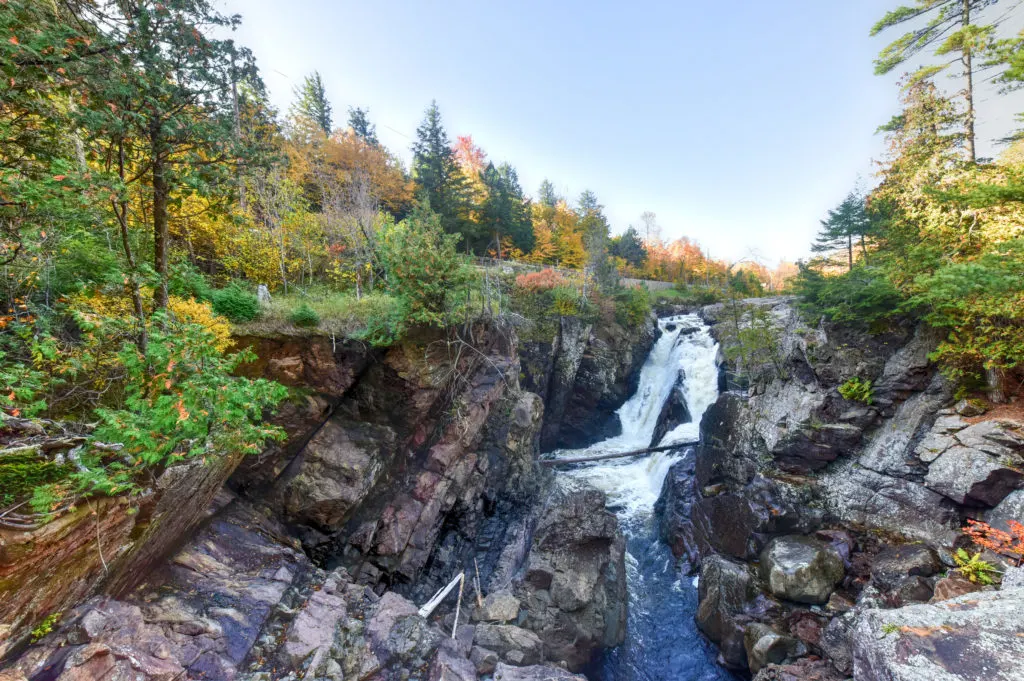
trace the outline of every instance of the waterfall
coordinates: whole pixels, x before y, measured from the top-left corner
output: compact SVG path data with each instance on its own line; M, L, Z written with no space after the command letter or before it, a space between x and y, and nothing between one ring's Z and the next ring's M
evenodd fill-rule
M693 620L698 598L693 581L680 574L666 545L659 538L652 511L670 467L686 453L684 447L677 451L651 454L645 457L604 461L560 473L567 478L587 481L606 493L609 506L615 510L627 540L626 570L629 593L629 612L625 644L605 655L588 674L588 678L606 681L723 681L734 678L715 662L717 653L700 635ZM652 440L662 410L679 381L692 422L676 426L661 439L660 446L696 441L702 414L718 398L718 347L704 323L695 315L683 315L659 320L662 333L642 367L636 392L618 411L623 433L582 450L562 450L554 454L562 459L647 448Z

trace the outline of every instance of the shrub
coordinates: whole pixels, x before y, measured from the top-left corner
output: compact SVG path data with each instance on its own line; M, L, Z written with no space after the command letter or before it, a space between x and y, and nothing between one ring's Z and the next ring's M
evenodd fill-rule
M1018 239L1001 245L996 251L985 255L974 262L948 265L928 276L919 278L915 284L920 292L909 302L923 313L925 321L933 326L948 330L949 334L931 357L941 365L948 376L960 380L980 377L985 369L1006 375L1024 366L1024 277L1024 240Z
M246 291L235 283L225 288L215 291L211 295L214 311L235 323L241 323L251 321L257 318L260 310L258 301L255 295Z
M794 281L794 292L801 297L800 309L808 314L825 317L835 322L861 325L873 331L882 330L900 314L903 297L893 285L883 270L874 267L856 266L852 271L836 276L827 276L801 263L799 274Z
M641 325L651 312L651 304L649 292L645 289L640 287L629 287L618 293L615 297L615 315L620 324L630 327L635 327Z
M417 207L409 218L396 224L385 224L381 231L378 247L378 253L387 275L387 288L392 294L406 300L408 324L446 325L457 312L457 302L474 276L474 272L457 250L459 235L444 234L439 216L423 207Z
M580 295L574 287L565 285L560 285L551 290L553 299L552 308L554 313L560 316L574 316L578 315L581 309L581 304Z
M197 270L191 263L185 262L171 266L169 276L169 294L183 298L192 297L199 301L209 301L214 291L202 273Z
M320 317L307 303L302 303L299 307L294 310L290 316L290 321L296 326L306 328L317 327L320 323Z
M860 402L870 406L873 402L873 383L869 380L863 380L858 377L852 377L839 386L838 390L842 397L848 400Z
M535 272L531 272L518 275L515 280L515 284L518 288L528 292L534 293L542 291L549 291L555 288L567 284L566 279L558 272L549 268Z

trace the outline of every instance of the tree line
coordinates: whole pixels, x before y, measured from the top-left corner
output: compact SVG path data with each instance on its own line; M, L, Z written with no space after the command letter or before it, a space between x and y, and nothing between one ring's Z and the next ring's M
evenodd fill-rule
M860 324L880 333L908 319L922 320L948 333L932 356L963 391L986 389L990 398L1001 401L1019 391L1024 368L1024 136L1009 130L998 158L983 158L978 153L977 124L988 112L975 95L981 74L995 83L1001 96L1024 87L1024 36L1005 35L1004 25L1018 4L996 0L921 0L889 11L871 29L872 36L897 32L894 40L882 49L875 63L876 74L888 74L915 59L924 59L924 65L902 76L899 87L901 110L878 130L887 140L887 155L878 163L877 182L868 192L853 192L826 216L812 249L819 255L802 265L796 284L807 310L846 323Z

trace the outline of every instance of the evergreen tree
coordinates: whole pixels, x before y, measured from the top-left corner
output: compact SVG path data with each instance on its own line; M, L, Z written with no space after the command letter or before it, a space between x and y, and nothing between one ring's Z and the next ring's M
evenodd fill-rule
M154 267L159 280L154 293L156 308L165 308L168 300L169 204L192 193L210 193L234 189L231 176L248 153L241 147L237 128L235 86L241 80L258 81L252 53L236 46L232 40L212 36L237 27L240 17L220 15L209 0L139 0L131 3L81 4L81 21L96 27L112 50L96 63L90 83L92 100L103 104L80 112L80 123L96 158L105 159L108 168L116 177L115 215L124 235L131 217L128 202L130 195L145 184L146 204L139 213L148 214L153 233Z
M554 208L560 199L553 184L546 178L542 182L538 194L538 201L540 205L549 208Z
M911 29L886 47L875 61L875 73L881 75L889 73L921 52L931 48L938 58L958 53L963 70L966 110L964 123L967 152L971 162L976 162L974 82L976 69L974 58L991 40L994 30L994 25L980 25L974 22L981 9L996 4L997 0L915 0L915 5L899 7L887 13L871 30L872 37L892 27L909 24ZM915 80L930 78L947 67L951 62L943 62L937 65L924 67L915 74Z
M523 251L530 251L534 245L534 235L529 201L524 195L515 170L507 162L497 168L490 162L481 174L481 178L486 190L486 196L481 207L483 223L493 236L491 243L497 245L498 257L502 257L502 240L506 237L510 237L515 247Z
M835 209L829 210L828 219L821 221L821 229L811 249L815 252L832 252L842 250L847 251L849 271L853 269L854 259L854 242L859 241L863 256L867 258L866 238L871 231L871 221L866 210L865 198L852 192Z
M376 135L376 126L368 120L368 111L358 108L349 107L349 118L348 122L349 126L358 137L372 146L379 146L379 141Z
M332 130L332 108L326 94L326 90L318 71L314 71L311 75L306 76L301 86L295 89L296 100L293 105L291 111L293 117L306 119L314 124L326 134L330 134Z
M578 202L579 208L580 224L583 234L583 239L588 258L587 268L596 276L601 287L606 290L612 290L616 283L615 271L608 258L609 224L595 194L589 190L585 190L581 195Z
M631 224L623 234L611 240L609 246L609 251L610 255L624 259L627 263L635 267L641 266L647 261L648 253L638 232Z
M449 139L441 120L439 109L435 100L427 110L423 121L416 131L417 138L413 146L413 175L421 194L421 198L429 202L430 208L439 215L446 232L463 234L467 250L476 236L467 217L468 209L466 197L467 181L458 164Z

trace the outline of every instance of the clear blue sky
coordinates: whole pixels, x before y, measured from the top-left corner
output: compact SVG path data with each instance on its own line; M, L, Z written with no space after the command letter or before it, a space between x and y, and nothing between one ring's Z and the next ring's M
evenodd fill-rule
M654 211L667 239L686 234L702 243L716 257L739 259L753 250L768 264L805 255L820 220L859 180L869 186L884 145L873 131L897 110L896 78L872 76L872 60L886 40L867 36L871 24L897 3L891 0L736 0L732 2L571 0L360 0L224 0L224 9L244 15L237 39L254 50L274 103L284 111L302 77L315 69L321 72L339 124L344 124L348 106L368 108L382 142L409 162L411 139L429 101L437 99L450 137L469 133L493 160L512 162L531 195L546 176L570 198L587 188L597 193L617 233L647 210ZM994 152L988 140L1003 134L1013 111L1024 110L1021 99L982 94L978 115L1000 121L980 128L982 154Z

